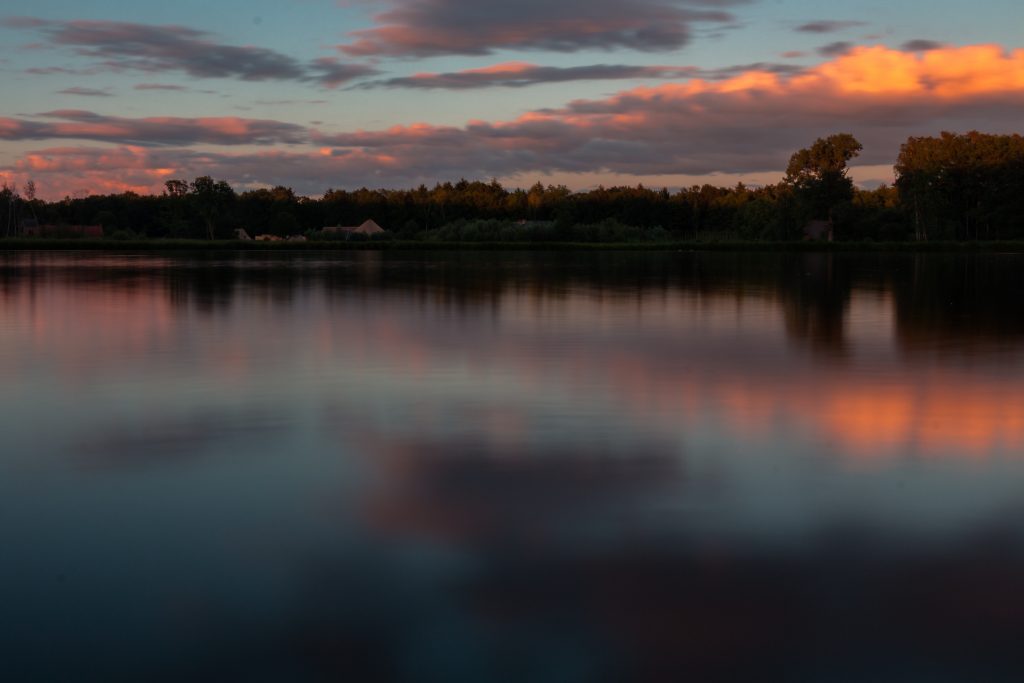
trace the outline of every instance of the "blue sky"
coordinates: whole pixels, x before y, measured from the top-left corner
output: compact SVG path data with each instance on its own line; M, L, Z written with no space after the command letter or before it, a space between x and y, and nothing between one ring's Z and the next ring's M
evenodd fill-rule
M0 103L0 178L22 183L32 174L50 196L84 191L71 172L95 178L86 189L157 188L168 171L186 177L217 172L238 187L284 184L313 195L330 186L396 186L482 176L522 185L537 179L577 186L642 182L678 186L696 182L769 182L778 176L788 153L835 128L865 135L864 181L886 180L900 142L910 134L933 134L945 127L1015 133L1024 9L1017 1L993 0L980 5L944 0L925 3L847 2L830 9L802 0L522 0L518 3L454 0L322 0L137 3L39 1L0 16L0 73L6 95ZM882 79L892 60L916 60L917 91L849 92L842 79ZM962 81L987 82L998 75L991 92L962 88L954 102L933 85L965 63L978 73L955 75ZM847 109L811 111L802 71L817 73L817 92L849 101ZM286 132L252 141L243 139L255 121L273 122ZM967 49L995 45L1002 59ZM788 99L796 111L791 122L779 116ZM93 118L53 116L67 110L90 113ZM728 114L728 131L714 117L717 107ZM242 131L229 139L196 131ZM699 80L717 92L683 87ZM408 80L423 72L444 78ZM861 54L870 47L893 54ZM706 140L724 140L717 152Z

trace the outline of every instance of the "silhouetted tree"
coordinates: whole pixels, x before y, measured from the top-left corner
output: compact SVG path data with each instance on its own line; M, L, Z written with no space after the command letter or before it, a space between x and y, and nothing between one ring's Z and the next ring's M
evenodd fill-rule
M235 198L235 194L231 187L224 181L216 181L207 175L194 179L190 187L189 197L193 206L205 225L207 238L211 240L215 239L215 229L218 223Z
M1020 217L1024 211L1024 139L1019 135L987 135L973 131L963 135L945 132L938 137L911 137L901 148L895 168L900 199L909 209L917 239L927 239L930 232L937 232L939 236L963 239L1020 236Z
M798 200L805 210L808 218L826 219L834 226L834 214L836 207L853 199L854 185L848 174L848 163L859 154L863 147L851 134L841 133L824 138L818 138L810 148L801 149L792 156L787 167L785 182L794 188Z
M187 195L189 188L189 186L187 182L183 180L172 179L165 182L166 194L172 197L183 197Z

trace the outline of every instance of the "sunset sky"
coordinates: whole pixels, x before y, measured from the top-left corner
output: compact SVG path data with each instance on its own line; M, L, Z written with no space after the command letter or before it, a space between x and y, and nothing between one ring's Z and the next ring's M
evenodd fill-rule
M9 6L0 17L0 179L22 185L32 177L44 199L120 191L159 192L167 179L209 175L227 180L238 190L282 184L314 197L329 188L406 187L449 180L496 178L508 186L561 182L575 189L614 184L678 187L705 182L722 185L777 182L790 154L820 136L842 131L855 134L866 147L853 176L867 186L890 181L898 146L910 135L932 135L944 130L1019 134L1024 116L1024 6L1017 0L902 2L851 1L827 8L808 0L292 0L138 2L41 0Z

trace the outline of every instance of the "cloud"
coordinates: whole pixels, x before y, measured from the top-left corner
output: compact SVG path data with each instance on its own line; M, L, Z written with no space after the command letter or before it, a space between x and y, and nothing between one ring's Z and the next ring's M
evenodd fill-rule
M825 57L838 57L846 54L853 50L855 46L853 43L844 41L838 41L822 46L817 49L818 54Z
M59 94L92 97L110 97L111 93L107 90L81 87L70 87L56 92Z
M923 39L915 39L906 42L901 45L901 49L910 52L923 52L940 49L944 47L944 44L939 42Z
M252 144L257 145L304 142L307 138L306 128L297 125L278 121L222 117L197 118L157 117L133 119L107 116L79 110L59 110L38 115L43 118L57 121L10 118L0 118L0 140L78 139L147 146L189 146L203 143L222 145Z
M329 100L319 99L310 99L306 100L292 99L269 99L267 100L256 100L252 103L262 106L275 106L314 105L324 105L329 103Z
M862 21L842 20L820 20L810 22L797 26L795 30L799 32L821 34L839 32L847 29L861 27L868 24Z
M168 91L181 92L189 90L184 86L167 84L151 83L142 83L134 86L133 89L143 91Z
M522 62L509 62L486 67L446 73L422 73L411 76L371 81L352 86L353 89L398 88L421 89L448 89L455 90L494 87L522 87L540 84L587 80L652 79L687 79L694 78L723 79L752 68L767 70L779 73L791 73L800 69L788 65L774 64L745 65L712 70L706 70L693 66L656 66L610 65L605 64L571 67L548 67Z
M73 76L94 75L100 72L98 69L76 69L65 67L32 67L25 69L25 73L32 75L62 75Z
M30 29L43 27L47 24L46 20L31 17L21 16L8 16L0 20L0 26L16 29Z
M523 0L513 3L502 0L392 0L390 9L375 15L376 27L350 32L352 42L338 47L343 53L352 56L398 56L405 57L459 54L484 55L503 49L536 49L565 52L589 49L604 50L622 48L645 51L675 50L687 44L692 37L692 25L700 22L721 24L733 21L733 16L721 8L741 3L745 0L633 0L628 3L615 0Z
M380 73L377 69L366 65L341 62L334 58L319 58L311 63L309 67L313 80L328 88L335 88L356 79Z
M178 25L153 25L106 21L53 21L22 17L4 19L2 25L39 32L46 38L48 45L71 48L77 55L96 61L95 67L109 71L180 72L199 78L233 78L248 81L287 80L314 82L327 87L335 87L357 77L376 73L373 68L362 65L344 64L330 57L305 63L290 56L262 47L228 45L214 42L207 32ZM44 68L33 73L64 73L63 69L48 70Z
M133 145L118 153L107 149L63 148L25 155L8 171L17 176L49 177L60 187L95 178L130 178L136 187L145 169L163 168L178 177L210 174L241 186L286 184L303 193L317 194L327 187L406 186L464 177L499 178L545 173L600 173L626 183L630 177L781 172L791 154L817 137L840 131L853 132L866 146L859 163L869 165L891 164L907 136L936 134L942 130L1019 131L1019 110L1024 104L1024 50L1007 52L994 44L913 53L881 46L854 48L850 53L791 75L752 70L718 81L699 79L628 90L609 98L575 101L562 108L535 111L508 121L472 121L463 126L414 125L338 134L279 128L288 124L261 121L266 141L281 137L308 140L321 149L271 150L239 154ZM205 137L225 139L224 126L202 125L194 122L144 131L170 145L176 137L193 144ZM0 118L0 139L26 139L24 120ZM229 140L244 139L261 126L238 123ZM87 139L115 141L122 133L102 128ZM138 136L136 120L119 121ZM162 181L160 176L151 179L157 190Z

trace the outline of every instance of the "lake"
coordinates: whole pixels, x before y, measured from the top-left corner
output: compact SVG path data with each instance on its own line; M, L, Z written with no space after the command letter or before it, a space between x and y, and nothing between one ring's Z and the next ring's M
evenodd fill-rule
M765 680L889 681L1021 680L1024 661L1024 254L950 254L467 252L175 254L0 253L0 677L4 680L488 681Z

